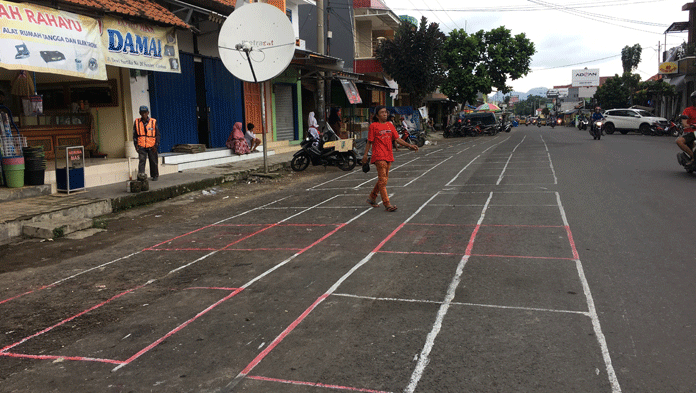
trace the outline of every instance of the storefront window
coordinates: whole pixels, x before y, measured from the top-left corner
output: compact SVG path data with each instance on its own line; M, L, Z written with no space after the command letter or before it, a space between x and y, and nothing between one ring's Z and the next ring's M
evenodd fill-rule
M52 84L39 84L37 87L38 94L43 96L43 105L44 111L60 111L71 110L74 105L79 105L80 102L87 103L89 107L105 107L118 106L118 99L117 84L116 80L111 80L104 82L95 82L87 81Z

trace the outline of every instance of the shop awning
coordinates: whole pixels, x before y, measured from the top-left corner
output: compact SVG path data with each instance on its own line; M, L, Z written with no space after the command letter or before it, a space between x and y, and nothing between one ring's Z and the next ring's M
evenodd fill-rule
M397 90L390 87L381 85L375 83L361 82L357 82L358 85L363 87L367 89L368 90L380 91L389 92L394 92Z
M668 83L676 88L678 88L685 83L685 79L686 75L680 75L669 79L669 81Z

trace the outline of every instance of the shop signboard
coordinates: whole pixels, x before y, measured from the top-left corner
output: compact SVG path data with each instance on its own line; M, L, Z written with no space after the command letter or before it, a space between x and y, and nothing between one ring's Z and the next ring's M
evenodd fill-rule
M15 3L0 0L0 67L13 70L24 70L65 75L92 79L107 80L106 70L100 41L98 23L96 19L60 10L23 3Z
M659 64L659 74L677 74L679 71L678 63L674 62L664 62Z
M572 87L586 87L599 86L600 77L599 74L599 69L580 69L572 70Z
M102 47L103 47L106 64L125 68L164 72L181 73L177 37L175 28L166 28L148 24L132 22L117 18L106 17L99 21L102 25L100 30Z
M362 100L357 88L354 82L346 79L339 79L342 85L350 104L361 104Z

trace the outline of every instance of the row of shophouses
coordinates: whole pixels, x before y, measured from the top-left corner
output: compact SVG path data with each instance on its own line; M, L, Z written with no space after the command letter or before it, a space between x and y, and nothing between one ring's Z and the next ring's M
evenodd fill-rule
M17 35L28 34L21 29L0 35L6 41L0 52L0 88L5 94L5 104L12 109L17 126L30 145L43 145L50 158L55 146L82 145L96 155L103 153L109 158L127 157L132 143L132 125L141 105L146 105L157 120L162 134L159 152L169 152L175 144L204 144L211 148L223 147L235 122L254 123L256 133L265 132L269 141L296 141L303 138L308 114L317 108L317 78L323 76L327 84L326 108L340 109L349 131L361 131L368 120L369 106L377 104L394 105L399 98L397 85L385 75L373 51L380 39L391 38L402 20L380 0L325 0L327 37L326 54L316 54L317 40L316 2L309 0L264 0L285 12L292 23L296 41L295 55L289 67L278 77L260 84L246 83L234 77L223 65L218 49L218 37L221 26L242 0L54 0L22 3L70 13L99 20L100 35L109 30L106 21L146 31L166 28L164 43L150 44L126 37L110 37L109 47L132 46L142 51L164 51L164 66L148 64L151 68L139 67L137 58L106 63L104 80L62 72L28 72L21 69L22 56L36 55ZM45 49L41 54L46 64L72 62L70 55ZM20 4L3 0L0 4L9 19ZM41 114L31 113L31 97L41 97ZM83 64L75 56L76 70L89 71L94 64ZM359 103L355 103L355 92L359 93Z

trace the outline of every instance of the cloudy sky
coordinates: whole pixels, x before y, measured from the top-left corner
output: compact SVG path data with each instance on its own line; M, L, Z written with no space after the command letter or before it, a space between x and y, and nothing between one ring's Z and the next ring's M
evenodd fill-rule
M621 50L627 45L639 44L643 47L641 61L637 71L644 80L656 74L658 65L658 41L665 48L665 29L674 22L688 21L688 12L680 10L689 0L499 0L493 1L463 0L385 0L388 6L398 15L424 16L430 21L439 23L442 31L446 33L454 29L465 29L469 33L504 26L514 34L524 33L535 45L537 52L532 59L531 66L532 72L525 77L508 83L517 91L525 92L533 88L570 84L572 70L582 68L599 68L601 76L610 76L622 73ZM676 46L687 40L687 33L669 33L666 38L667 49Z

